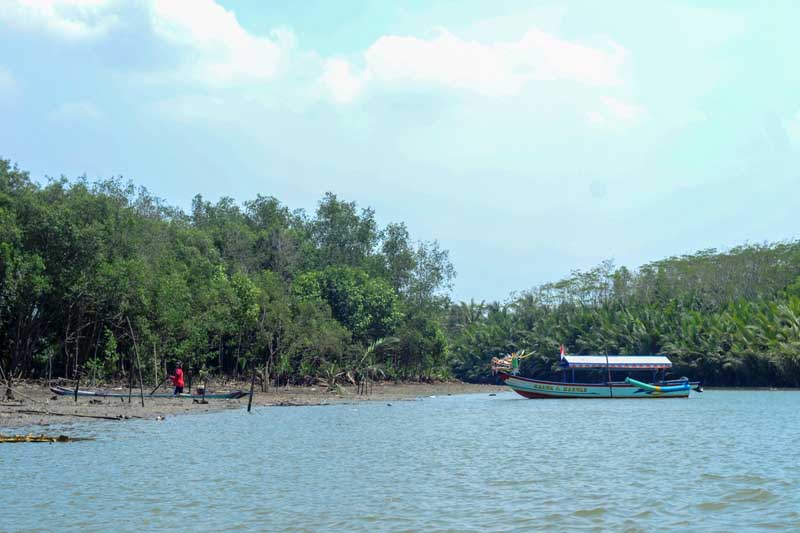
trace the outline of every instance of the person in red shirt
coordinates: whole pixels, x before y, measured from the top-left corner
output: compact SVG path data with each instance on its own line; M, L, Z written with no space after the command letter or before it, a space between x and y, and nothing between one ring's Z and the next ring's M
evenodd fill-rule
M174 395L177 395L183 393L184 387L184 376L182 368L182 364L179 360L176 364L175 372L174 375L169 376L175 388Z

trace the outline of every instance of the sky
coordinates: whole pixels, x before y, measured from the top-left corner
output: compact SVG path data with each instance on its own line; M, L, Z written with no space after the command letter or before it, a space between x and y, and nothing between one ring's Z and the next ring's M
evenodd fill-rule
M312 212L326 191L375 210L378 223L405 222L415 240L438 240L458 270L452 295L455 300L506 300L510 295L594 266L609 258L632 269L651 261L704 249L800 238L800 40L795 29L800 3L792 1L610 2L314 0L295 1L195 0L4 0L0 5L0 152L44 184L48 175L100 179L122 175L185 210L196 193L212 201L228 195L241 203L260 194L274 196L288 206Z

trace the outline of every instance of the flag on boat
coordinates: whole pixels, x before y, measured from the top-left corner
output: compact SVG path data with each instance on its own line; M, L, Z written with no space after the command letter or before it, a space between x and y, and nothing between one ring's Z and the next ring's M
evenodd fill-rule
M560 347L560 357L562 361L565 357L565 348L563 344Z

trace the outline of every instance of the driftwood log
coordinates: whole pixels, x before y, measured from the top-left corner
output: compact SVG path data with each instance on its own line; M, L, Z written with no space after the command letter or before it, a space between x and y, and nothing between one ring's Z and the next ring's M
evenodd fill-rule
M56 436L36 435L16 435L10 436L0 435L0 443L36 442L43 443L66 442L84 441L89 440L95 440L90 438L76 438L63 435Z

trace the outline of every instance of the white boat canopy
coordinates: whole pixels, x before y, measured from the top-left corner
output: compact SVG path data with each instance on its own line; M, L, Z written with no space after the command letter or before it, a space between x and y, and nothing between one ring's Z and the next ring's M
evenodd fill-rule
M665 356L659 355L564 355L561 360L560 365L562 369L583 368L602 368L639 370L656 369L668 369L672 367L672 362Z

